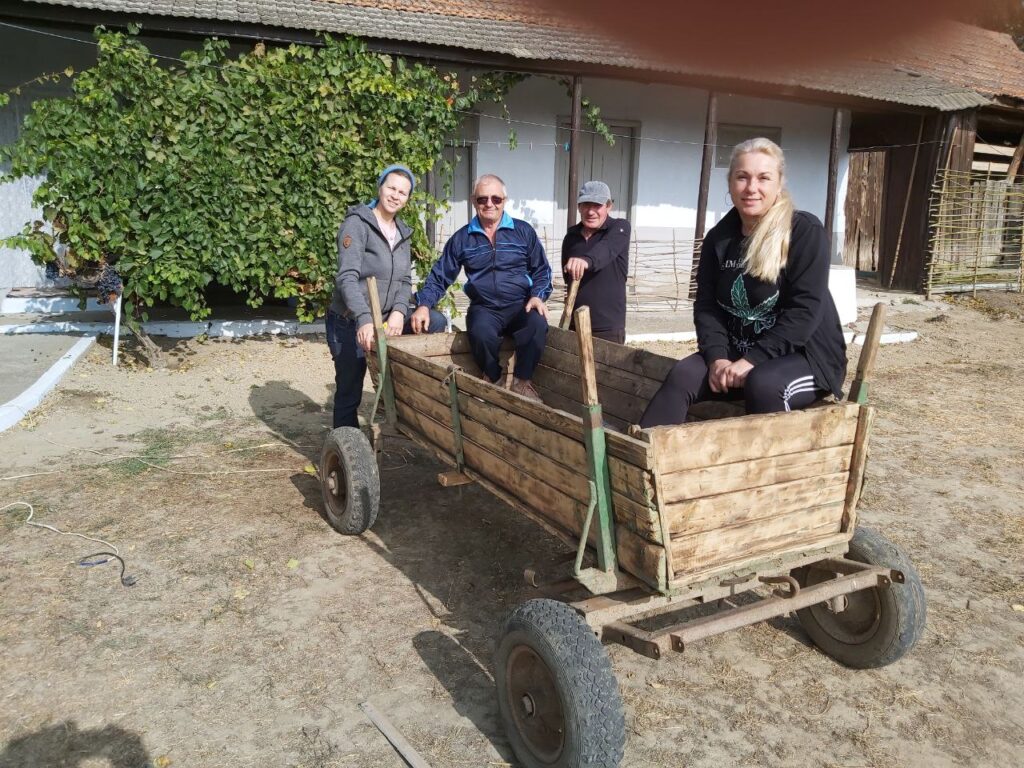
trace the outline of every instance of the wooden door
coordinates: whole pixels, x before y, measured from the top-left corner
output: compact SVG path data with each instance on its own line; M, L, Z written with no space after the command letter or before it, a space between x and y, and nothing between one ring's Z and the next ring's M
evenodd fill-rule
M874 272L878 271L880 237L882 218L885 171L885 151L857 151L850 154L848 184L845 205L845 242L842 253L844 264L859 271Z
M580 185L589 180L600 180L608 184L613 198L612 217L630 219L633 196L632 183L634 172L634 137L637 130L635 126L618 123L609 123L608 127L616 137L614 146L608 144L606 140L592 132L584 131L579 134L579 161L578 176ZM564 234L567 215L568 144L570 133L567 123L557 130L556 163L556 206L554 226L555 233L559 241Z

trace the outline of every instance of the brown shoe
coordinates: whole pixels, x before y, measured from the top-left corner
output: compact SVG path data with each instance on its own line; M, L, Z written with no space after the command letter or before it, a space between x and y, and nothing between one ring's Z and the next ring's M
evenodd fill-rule
M510 387L510 391L534 401L544 403L539 394L532 384L530 380L522 380L514 377Z

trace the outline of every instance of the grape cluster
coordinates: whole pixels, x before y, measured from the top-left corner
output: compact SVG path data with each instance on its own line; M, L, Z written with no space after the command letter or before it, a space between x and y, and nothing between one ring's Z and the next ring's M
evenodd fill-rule
M121 278L113 267L105 265L96 286L98 293L98 303L105 304L113 298L120 295L123 291L123 286Z
M60 275L59 267L56 261L50 261L45 264L45 278L51 280L57 279Z

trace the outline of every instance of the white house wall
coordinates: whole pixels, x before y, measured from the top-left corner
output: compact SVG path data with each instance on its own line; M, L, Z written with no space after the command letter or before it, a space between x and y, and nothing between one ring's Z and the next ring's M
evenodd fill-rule
M707 92L698 89L586 78L583 93L601 108L601 115L607 122L626 121L639 124L637 167L631 216L637 238L668 241L674 234L680 243L694 234L707 96ZM547 78L531 77L515 88L506 99L519 145L512 151L508 146L509 125L493 109L491 118L481 118L476 156L476 173L496 172L509 186L511 212L557 239L565 232L564 212L556 210L555 171L556 153L565 150L556 144L556 125L569 114L570 100L565 86ZM719 94L718 122L781 127L788 168L788 184L797 206L824 218L833 109L780 101ZM729 209L725 169L712 169L706 225L710 229ZM848 129L842 136L834 240L840 246L845 223L843 213L847 172Z

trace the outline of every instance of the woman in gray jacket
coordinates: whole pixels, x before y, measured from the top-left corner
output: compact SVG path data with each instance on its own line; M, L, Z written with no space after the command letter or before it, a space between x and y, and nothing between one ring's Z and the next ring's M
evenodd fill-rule
M378 178L378 197L373 201L350 208L337 236L338 268L332 300L326 319L327 340L335 366L336 391L332 427L348 426L358 427L357 415L366 369L365 355L371 348L374 336L374 325L383 319L372 317L366 284L367 277L374 276L377 281L380 305L384 313L386 336L398 336L405 330L411 295L411 228L396 216L407 203L415 185L415 178L407 167L395 164L383 169ZM428 331L444 330L445 319L436 312Z

